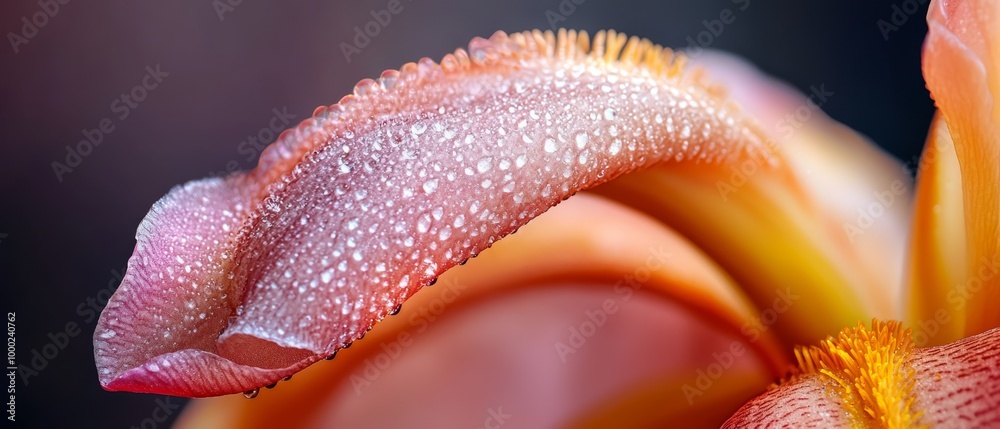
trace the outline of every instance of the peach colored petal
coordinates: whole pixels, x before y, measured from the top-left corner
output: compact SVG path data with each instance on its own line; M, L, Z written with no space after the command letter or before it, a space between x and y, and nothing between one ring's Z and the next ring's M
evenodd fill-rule
M1000 266L1000 102L1000 3L991 0L973 1L932 1L928 14L929 32L924 46L923 69L932 96L946 122L954 142L961 173L964 210L968 243L966 283L976 296L969 300L965 334L977 333L1000 325L1000 313L995 310L995 303L1000 301L1000 277L997 273Z

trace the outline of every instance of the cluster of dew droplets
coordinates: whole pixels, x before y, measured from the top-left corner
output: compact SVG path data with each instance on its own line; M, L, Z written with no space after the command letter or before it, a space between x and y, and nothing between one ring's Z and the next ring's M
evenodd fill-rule
M378 83L364 81L346 108L318 110L315 128L324 132L324 144L309 153L273 186L258 213L258 227L249 238L253 271L247 275L251 290L230 330L329 353L362 337L378 319L398 311L400 302L451 266L468 259L569 195L638 168L665 161L719 162L727 153L717 147L737 147L743 137L734 115L701 89L666 79L645 69L593 61L557 61L545 58L464 76L444 72L441 67L426 60ZM412 91L391 90L399 81L415 86Z

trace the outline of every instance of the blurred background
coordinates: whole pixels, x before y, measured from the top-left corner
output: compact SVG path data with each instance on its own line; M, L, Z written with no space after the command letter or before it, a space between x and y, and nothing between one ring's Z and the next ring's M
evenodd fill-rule
M919 154L933 110L920 73L920 48L926 29L926 5L897 27L880 27L904 1L867 1L819 2L746 0L676 1L548 0L467 1L401 0L402 10L365 46L346 56L341 43L352 44L356 27L371 21L371 10L385 8L386 0L351 2L276 2L239 0L52 2L22 0L2 2L0 24L8 43L0 48L0 278L4 312L16 312L17 363L33 369L17 379L17 425L25 427L132 427L149 417L163 397L102 391L97 381L91 339L98 311L119 280L133 248L135 229L152 204L177 183L254 166L259 150L241 142L269 127L274 117L291 117L291 126L308 117L316 106L337 102L359 80L424 56L437 59L477 36L487 37L497 30L513 31L563 26L591 31L611 28L676 48L688 47L722 9L747 4L709 47L736 53L803 91L819 83L836 94L822 107L829 115L863 133L906 162ZM68 152L88 136L97 143L89 153ZM158 427L166 427L179 414L175 410ZM132 91L145 80L148 89ZM130 92L137 100L122 100Z

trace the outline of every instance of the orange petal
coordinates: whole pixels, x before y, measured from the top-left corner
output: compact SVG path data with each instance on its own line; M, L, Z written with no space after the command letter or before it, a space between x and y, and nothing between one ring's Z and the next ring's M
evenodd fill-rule
M908 325L915 330L914 341L919 346L929 346L949 343L964 337L967 302L959 293L966 280L965 229L960 170L952 139L945 122L938 114L934 120L921 159L918 171L919 180L911 236L905 294Z
M597 192L649 212L678 230L705 251L736 279L760 308L770 307L776 298L774 285L788 285L801 299L774 324L786 338L799 343L812 342L873 316L892 317L899 314L898 297L910 204L910 179L900 164L859 135L828 118L817 106L836 94L835 89L816 84L808 99L742 62L728 57L704 56L712 78L725 83L739 103L760 118L773 137L767 144L781 161L781 169L766 169L758 160L748 159L726 171L656 168L631 175L600 187Z
M733 414L747 399L760 391L759 381L762 374L751 372L749 368L727 370L726 379L717 381L693 402L689 396L692 385L686 377L679 379L675 375L653 380L633 392L627 392L614 400L588 411L566 426L572 428L593 428L626 427L631 428L676 427L680 423L686 428L717 428L723 423L725 416Z
M963 299L969 303L965 333L977 333L1000 325L1000 313L994 308L1000 300L1000 174L1000 3L990 0L956 1L932 1L928 15L929 32L924 46L923 70L931 93L951 132L961 172L966 234L968 238L967 280L960 284L967 289Z
M180 427L193 427L224 420L237 427L342 422L365 423L418 416L435 419L484 414L489 407L502 407L516 417L519 408L525 425L564 423L588 409L648 385L650 379L676 379L668 393L690 395L693 403L703 407L735 408L786 367L784 352L771 331L753 331L756 335L747 339L740 331L756 312L722 272L684 239L645 216L602 199L580 195L557 206L468 263L444 274L437 285L412 296L398 316L385 319L361 341L338 354L335 364L315 366L250 402L236 396L200 401L186 413ZM572 344L570 327L580 329L611 301L617 308L585 343L560 356L555 343ZM378 370L380 376L364 378L369 362L381 362L391 353L391 363ZM404 331L412 341L403 353L392 353ZM721 359L726 368L718 374L709 365ZM378 413L389 401L396 413ZM654 420L662 415L654 408L647 417ZM701 382L697 379L708 370L712 377ZM580 302L580 291L591 297ZM683 391L685 383L697 393ZM587 379L585 390L576 386Z

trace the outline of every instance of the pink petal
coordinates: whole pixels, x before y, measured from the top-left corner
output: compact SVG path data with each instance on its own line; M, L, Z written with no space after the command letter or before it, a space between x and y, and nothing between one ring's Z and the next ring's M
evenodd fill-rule
M680 69L669 51L610 32L597 34L592 51L584 34L535 32L473 40L469 54L461 50L435 64L429 60L403 66L400 73L386 72L378 83L366 79L337 105L317 110L317 115L286 134L263 154L258 168L247 175L193 183L173 191L156 205L139 228L136 249L122 285L101 317L95 337L96 361L104 388L204 396L252 390L283 378L355 341L402 302L448 268L476 254L568 196L631 171L666 161L701 165L703 171L727 171L729 164L762 153L760 134L710 86ZM658 113L670 119L669 125L654 119Z

